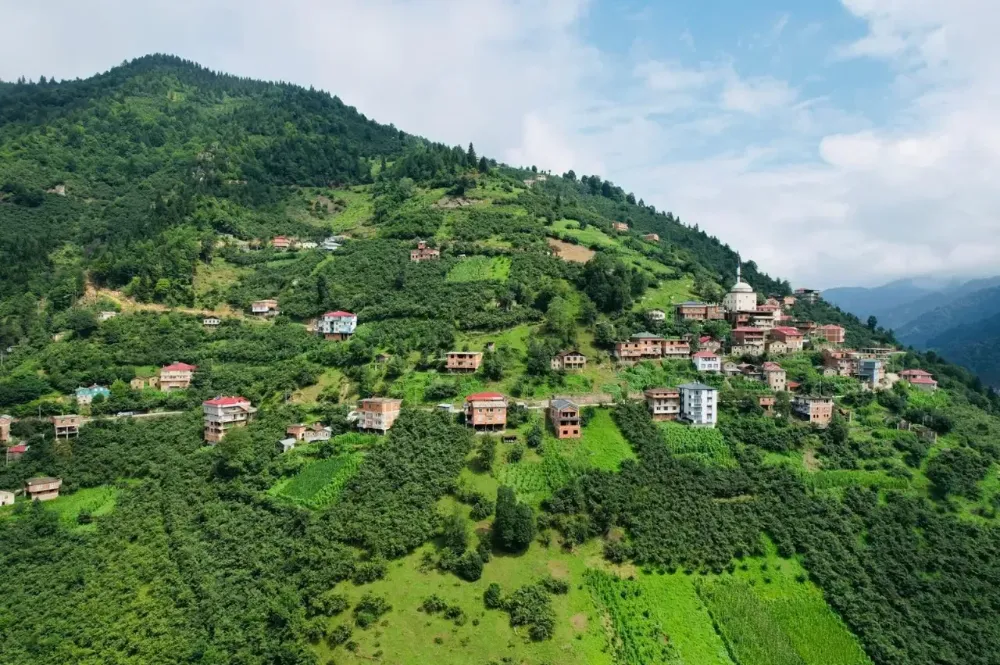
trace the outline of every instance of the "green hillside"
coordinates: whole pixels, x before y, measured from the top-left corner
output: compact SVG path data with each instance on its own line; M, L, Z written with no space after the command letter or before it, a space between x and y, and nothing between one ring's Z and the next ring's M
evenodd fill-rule
M556 175L500 164L468 147L443 146L372 121L324 92L221 75L172 57L150 55L84 81L0 84L0 412L13 415L12 438L31 445L25 457L0 468L0 491L42 474L63 479L61 498L0 508L0 661L7 663L473 664L900 665L996 663L1000 650L1000 536L1000 402L967 372L931 354L893 355L888 370L922 367L938 379L939 391L924 393L903 383L872 393L853 378L823 376L816 348L776 359L803 391L834 396L839 413L825 430L792 418L781 394L773 418L757 406L766 386L740 377L700 376L688 359L618 365L613 343L639 332L730 340L729 324L676 321L672 305L691 299L717 302L732 284L740 258L725 244L597 176ZM716 430L653 422L636 392L699 379L720 389L720 419ZM475 436L441 406L487 390L511 396L507 436ZM211 448L202 442L201 402L217 395L244 395L260 408L254 421ZM826 304L799 302L788 311L796 319L843 325L854 348L894 344L892 336ZM402 414L386 437L357 434L349 417L360 397L401 398ZM556 394L605 405L584 408L581 439L558 439L545 424L543 402ZM53 440L48 415L76 412L76 387L108 385L111 397L94 400L78 438ZM191 387L169 393L129 384L176 360L198 366ZM356 312L360 324L349 341L326 341L309 326L330 309ZM277 444L292 423L328 424L332 436L281 455ZM746 261L741 273L760 295L788 296L790 285ZM449 375L443 356L454 349L485 352L479 372ZM553 371L552 357L571 348L588 356L582 371ZM282 314L266 321L249 315L252 301L275 298ZM438 260L410 261L419 239L441 252ZM321 245L282 250L270 246L276 235ZM926 426L923 436L900 428L902 421ZM653 307L668 312L663 323L647 319ZM337 234L339 249L321 247Z

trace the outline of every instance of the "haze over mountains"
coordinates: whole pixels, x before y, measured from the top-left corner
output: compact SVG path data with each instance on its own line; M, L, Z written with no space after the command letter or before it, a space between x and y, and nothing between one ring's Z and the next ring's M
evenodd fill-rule
M1000 313L1000 276L966 281L917 277L894 281L879 287L868 288L852 287L831 289L824 292L824 297L833 304L864 319L874 315L882 327L893 330L902 343L921 349L933 350L977 372L985 382L995 386L1000 384L1000 336L997 332L997 317Z

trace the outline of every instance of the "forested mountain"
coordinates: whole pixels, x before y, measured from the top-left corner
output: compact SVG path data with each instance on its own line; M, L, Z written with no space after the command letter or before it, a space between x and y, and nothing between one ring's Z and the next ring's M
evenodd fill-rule
M806 351L744 360L778 362L802 394L833 398L836 415L825 429L792 417L791 396L747 375L701 374L688 359L615 363L615 342L640 332L731 345L728 323L676 320L673 305L694 298L716 303L733 284L740 258L725 244L597 175L553 174L498 163L469 146L445 146L372 121L324 92L221 75L171 56L144 57L84 81L0 84L0 412L12 415L10 443L24 441L27 452L6 451L0 490L19 490L30 477L55 476L64 482L58 500L0 507L0 663L215 663L311 665L315 663L819 665L993 664L1000 658L1000 531L1000 400L969 373L931 353L898 353L886 361L890 374L919 367L934 375L940 390L925 393L903 381L868 391L857 379L824 373L818 337ZM652 421L641 391L695 381L719 389L717 429ZM785 307L796 322L842 325L850 347L892 346L894 334L822 301ZM202 401L221 395L243 395L258 409L254 421L210 447L201 438ZM510 397L506 436L473 436L454 407L495 391ZM368 396L400 399L402 411L386 436L358 433L352 414ZM581 403L580 438L559 439L546 427L546 401L556 394ZM325 339L311 327L328 310L356 313L359 326L348 340ZM739 267L759 299L790 294L790 284L746 261ZM159 367L180 361L196 367L190 386L171 392L150 387ZM54 438L49 416L78 412L88 417L77 438ZM327 425L323 438L281 453L295 423ZM467 375L446 372L448 351L482 352L481 366ZM571 349L587 356L584 370L559 369L557 353ZM251 302L276 300L278 316L252 317ZM93 384L109 388L87 406L73 391ZM411 261L420 240L439 253Z
M876 287L839 287L824 290L823 295L827 301L863 319L874 315L889 328L894 327L891 312L929 295L941 292L948 285L927 284L915 279L901 279Z

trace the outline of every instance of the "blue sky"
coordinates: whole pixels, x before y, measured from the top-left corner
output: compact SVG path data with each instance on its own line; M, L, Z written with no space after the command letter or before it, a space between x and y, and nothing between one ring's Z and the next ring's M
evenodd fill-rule
M216 69L258 78L287 80L331 91L372 117L436 140L463 144L474 140L479 151L507 162L600 175L721 238L772 273L814 287L878 283L916 274L974 276L1000 273L1000 193L993 174L1000 172L1000 7L994 0L753 0L625 0L285 0L172 0L30 3L2 0L6 37L0 44L0 79L86 76L147 52L172 52Z

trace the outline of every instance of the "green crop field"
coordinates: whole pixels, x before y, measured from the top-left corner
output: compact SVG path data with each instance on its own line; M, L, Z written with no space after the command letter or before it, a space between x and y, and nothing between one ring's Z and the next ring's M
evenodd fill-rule
M100 517L113 511L121 491L118 487L111 485L106 485L97 487L81 489L71 494L65 494L54 500L45 504L46 508L55 511L59 516L61 523L79 530L90 530L97 528L95 524L78 525L78 519L81 513L88 513L93 517Z
M599 229L593 226L589 226L581 231L579 222L574 220L563 219L555 221L551 227L561 235L574 238L581 244L587 246L600 246L602 247L615 245L615 241Z
M362 453L349 453L310 463L287 482L277 484L271 491L273 495L297 504L312 508L323 508L335 502L344 486L357 470L362 458Z
M568 484L576 473L570 462L554 450L547 450L545 455L541 457L532 452L516 463L505 463L494 471L499 483L514 489L520 500L526 501L536 507L556 490Z
M511 261L509 257L500 256L496 257L474 256L463 259L449 270L446 281L453 282L495 281L506 282L510 271Z
M607 409L598 409L583 430L581 440L568 439L561 442L565 453L575 466L612 471L618 470L624 460L636 457L631 447L625 440Z
M790 639L782 630L776 619L748 584L737 581L722 581L702 586L701 595L733 656L742 665L806 665L805 661L796 652Z
M601 609L612 636L610 640L615 665L647 665L655 663L679 663L678 654L663 626L654 615L650 600L638 582L595 570L588 570L585 575L586 585Z
M726 443L721 432L712 428L693 428L673 422L664 422L659 424L663 430L667 445L674 454L698 460L707 465L729 467L735 466L735 461L732 452Z

